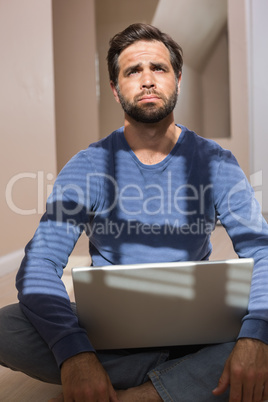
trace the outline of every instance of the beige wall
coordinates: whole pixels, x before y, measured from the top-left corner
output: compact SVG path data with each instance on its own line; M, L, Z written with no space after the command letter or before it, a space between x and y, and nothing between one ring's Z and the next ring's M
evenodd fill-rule
M55 89L56 123L57 155L58 172L69 159L80 150L87 147L91 143L99 139L98 116L98 106L96 92L95 59L96 50L95 19L94 0L53 0L53 27L54 49Z
M195 68L184 62L182 78L181 91L174 113L176 122L183 124L200 135L207 138L218 138L230 136L230 121L229 82L228 59L227 33L225 28L220 34L210 53L206 56L206 62Z
M228 19L229 41L229 61L230 83L230 102L231 124L231 137L226 139L216 139L222 146L232 151L238 160L245 173L249 176L249 118L249 108L248 57L248 44L246 4L246 0L228 0Z
M263 211L266 217L268 217L268 160L267 156L268 142L268 115L267 111L268 105L268 54L267 50L268 36L268 27L267 22L268 8L268 4L267 0L248 0L249 42L251 47L250 52L249 62L250 112L250 131L251 173L256 173L256 189L262 199Z
M0 256L22 248L32 236L44 207L44 202L56 172L55 143L53 69L51 7L51 0L0 0L0 52L1 56L0 83L0 107L1 113L0 126L1 195L0 199L1 221L1 243Z
M94 0L78 0L74 1L60 0L22 0L0 0L0 15L1 81L0 103L1 117L0 121L1 143L1 197L0 201L1 213L1 242L0 257L23 248L32 236L45 209L45 202L50 192L58 170L77 152L99 138L98 121L98 106L96 94L95 59L95 21Z
M202 92L200 72L185 63L184 62L183 68L181 86L180 94L178 100L177 104L174 111L175 122L184 125L190 129L201 135L203 131L202 128Z
M228 35L227 26L226 26L219 37L205 65L202 69L201 77L202 93L202 133L205 138L223 138L231 136L230 129L230 102L228 52Z

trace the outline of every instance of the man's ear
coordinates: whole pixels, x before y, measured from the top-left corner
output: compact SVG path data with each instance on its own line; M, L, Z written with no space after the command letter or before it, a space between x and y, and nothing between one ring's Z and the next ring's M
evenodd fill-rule
M120 102L117 91L116 87L113 81L110 81L110 85L115 99L119 104Z

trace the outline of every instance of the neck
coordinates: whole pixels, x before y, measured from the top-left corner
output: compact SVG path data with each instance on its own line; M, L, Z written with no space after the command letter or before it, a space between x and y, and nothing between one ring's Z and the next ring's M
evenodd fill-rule
M125 116L124 133L126 139L129 145L140 161L145 164L153 164L158 163L168 155L175 145L180 135L181 129L175 125L173 114L171 114L164 119L157 123L147 124L149 123L140 123L135 121L127 115Z

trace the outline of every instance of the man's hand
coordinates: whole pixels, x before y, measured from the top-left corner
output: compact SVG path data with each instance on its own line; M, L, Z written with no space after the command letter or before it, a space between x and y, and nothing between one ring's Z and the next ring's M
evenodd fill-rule
M230 386L230 391L229 402L259 402L268 399L268 346L262 342L254 339L245 338L238 340L231 354L226 363L217 387L213 392L214 395L220 395Z
M67 360L62 364L61 375L64 402L118 402L118 399L108 376L108 375L93 352L88 352L86 353L82 353L72 357Z

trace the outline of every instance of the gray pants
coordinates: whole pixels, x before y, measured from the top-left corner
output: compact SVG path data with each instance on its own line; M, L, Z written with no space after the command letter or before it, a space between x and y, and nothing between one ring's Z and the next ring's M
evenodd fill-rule
M212 396L212 391L216 386L223 369L225 362L232 350L234 342L200 348L194 353L190 353L189 349L180 348L176 349L158 349L96 352L100 361L106 370L115 389L124 389L140 385L150 379L163 401L193 402L228 401L228 392L219 397ZM46 344L22 312L18 304L14 304L0 309L0 364L14 370L21 371L34 378L51 383L60 384L60 372L53 355Z

